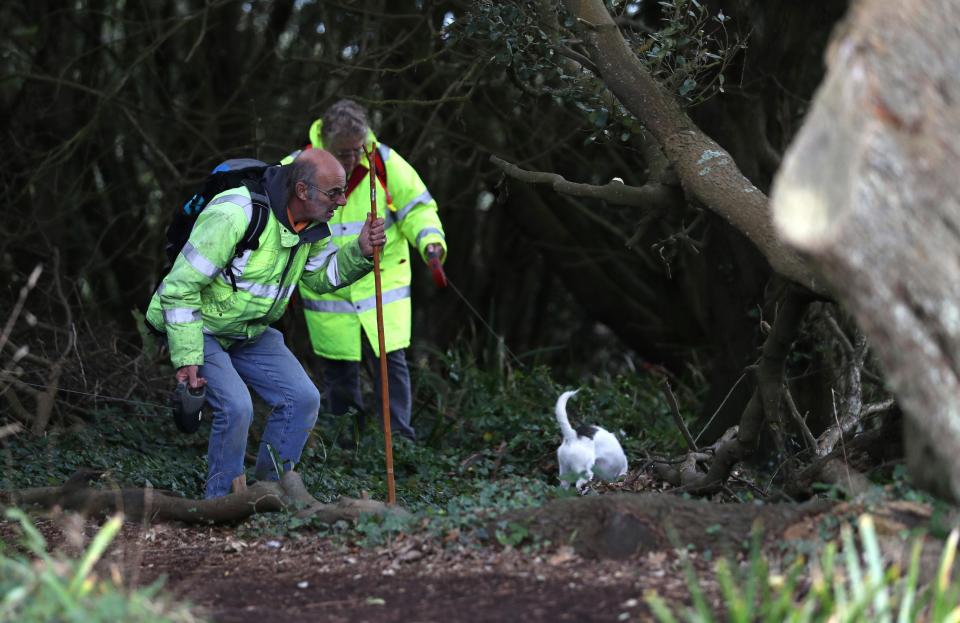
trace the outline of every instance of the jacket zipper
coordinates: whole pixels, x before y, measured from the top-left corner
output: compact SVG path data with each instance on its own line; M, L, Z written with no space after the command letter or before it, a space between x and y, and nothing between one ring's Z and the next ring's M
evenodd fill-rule
M285 289L285 280L292 262L293 258L298 251L302 244L302 240L300 240L291 248L279 280L279 288L271 305L267 312L263 317L263 324L269 324L266 320L272 313L281 295Z

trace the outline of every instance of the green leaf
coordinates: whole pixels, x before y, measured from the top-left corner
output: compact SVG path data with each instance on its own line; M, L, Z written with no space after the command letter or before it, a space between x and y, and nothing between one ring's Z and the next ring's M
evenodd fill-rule
M678 90L679 95L684 96L688 95L697 85L697 81L692 78L686 78Z

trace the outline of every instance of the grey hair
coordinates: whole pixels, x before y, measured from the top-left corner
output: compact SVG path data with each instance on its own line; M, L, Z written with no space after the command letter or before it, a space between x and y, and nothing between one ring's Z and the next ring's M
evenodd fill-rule
M316 176L317 168L315 163L306 158L298 156L293 162L290 174L287 183L287 196L288 200L294 196L297 182L304 182L308 187L308 198L314 199L312 185Z
M321 138L326 146L333 138L343 136L351 138L357 137L365 138L369 130L369 123L365 109L356 102L349 99L343 99L336 102L327 109L322 118Z

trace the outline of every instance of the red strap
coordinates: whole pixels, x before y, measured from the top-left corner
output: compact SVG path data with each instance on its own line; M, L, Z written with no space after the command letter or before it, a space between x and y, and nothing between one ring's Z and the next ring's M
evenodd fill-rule
M349 197L351 193L363 180L367 174L367 169L358 165L353 171L347 184L344 196Z
M386 185L386 176L385 165L380 154L377 150L374 156L374 165L376 168L376 174L381 186L384 191L387 205L392 209L393 204L391 195ZM363 180L367 176L369 169L358 165L352 173L346 187L345 196L349 198L351 193Z

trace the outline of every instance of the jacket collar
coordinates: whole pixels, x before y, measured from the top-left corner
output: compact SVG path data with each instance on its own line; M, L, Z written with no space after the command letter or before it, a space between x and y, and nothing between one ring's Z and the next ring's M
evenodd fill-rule
M271 210L285 231L282 238L297 237L300 243L312 243L330 236L330 230L326 223L316 223L312 224L298 234L294 231L287 214L287 197L288 181L293 165L271 166L264 173L263 181L266 194L268 198ZM285 244L283 246L293 246Z

